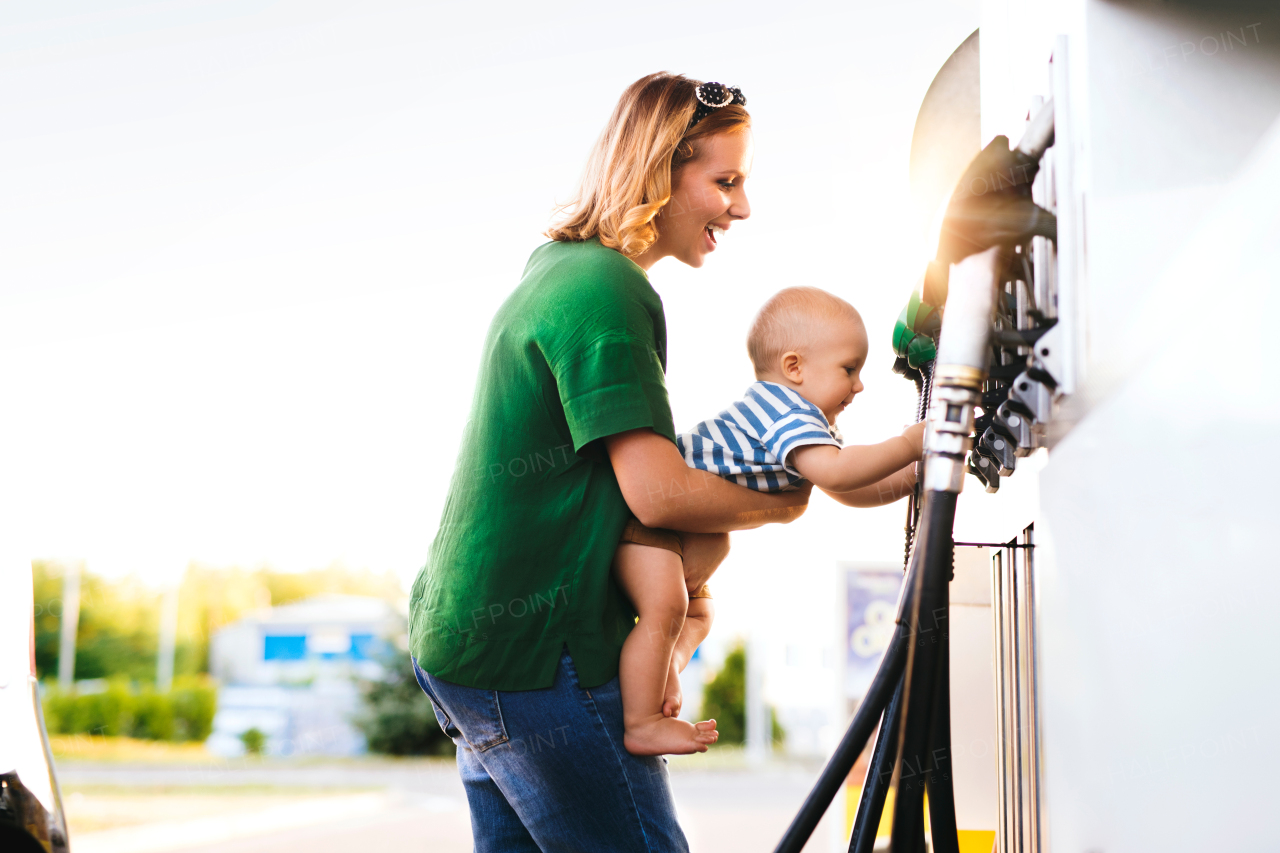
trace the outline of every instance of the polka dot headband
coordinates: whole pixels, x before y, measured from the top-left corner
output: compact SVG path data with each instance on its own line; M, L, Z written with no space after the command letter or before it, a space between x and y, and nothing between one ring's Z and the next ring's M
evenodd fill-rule
M695 91L698 104L689 126L691 128L714 111L730 104L746 105L747 101L740 89L726 86L717 82L707 82L699 85Z

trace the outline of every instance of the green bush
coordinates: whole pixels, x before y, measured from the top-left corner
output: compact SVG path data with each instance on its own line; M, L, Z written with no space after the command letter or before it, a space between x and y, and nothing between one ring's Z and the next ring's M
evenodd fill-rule
M157 693L151 686L143 688L133 699L134 705L134 720L133 737L155 740L175 740L175 718L173 705L169 695Z
M740 642L727 654L721 669L704 688L700 719L716 719L720 743L743 744L745 740L746 653L744 644ZM770 709L772 742L779 743L785 739L785 732Z
M188 676L175 680L175 685L170 694L174 717L174 732L176 740L203 741L212 733L217 704L217 691L205 678Z
M133 698L126 682L110 681L104 691L85 694L53 688L46 691L43 704L47 730L51 733L74 734L96 734L110 736L130 735L134 726L134 709Z
M439 727L430 702L411 674L404 658L395 658L382 661L387 675L384 681L365 682L361 687L366 710L354 722L365 736L370 752L397 755L454 755L455 746Z
M209 736L216 707L216 688L206 679L189 677L178 680L170 692L159 693L149 686L136 691L124 680L110 680L104 692L80 693L75 690L64 691L54 686L44 688L42 699L46 727L50 734L90 734L174 741L202 741Z
M256 727L251 727L240 734L239 738L244 746L246 754L255 755L261 755L265 752L268 738L266 734Z

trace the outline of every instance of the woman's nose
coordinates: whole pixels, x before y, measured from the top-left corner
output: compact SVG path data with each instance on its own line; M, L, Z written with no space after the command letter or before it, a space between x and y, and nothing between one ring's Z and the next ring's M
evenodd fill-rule
M732 218L742 220L749 218L751 212L750 205L744 189L736 194L728 212Z

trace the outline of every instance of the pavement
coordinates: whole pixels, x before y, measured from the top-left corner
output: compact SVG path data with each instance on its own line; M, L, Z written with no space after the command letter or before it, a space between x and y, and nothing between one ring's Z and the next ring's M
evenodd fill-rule
M463 790L451 760L373 759L297 762L262 760L207 763L183 766L114 765L60 762L58 772L70 820L73 853L264 853L285 850L334 853L365 849L466 853L472 849L469 817ZM771 851L817 777L817 767L776 762L753 768L731 758L718 763L672 760L671 775L677 809L694 853ZM831 846L825 821L806 850L826 852Z

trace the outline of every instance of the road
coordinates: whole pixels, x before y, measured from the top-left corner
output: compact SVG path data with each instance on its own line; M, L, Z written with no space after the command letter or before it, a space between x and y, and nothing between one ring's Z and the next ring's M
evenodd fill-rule
M222 762L197 766L127 766L70 764L58 768L73 826L72 848L75 853L260 853L299 850L315 853L347 853L358 849L466 853L472 849L469 818L462 788L451 762L372 760L323 763ZM672 783L680 817L694 853L740 853L771 850L817 776L813 768L777 764L759 768L725 766L702 769L693 763L672 762ZM129 812L129 805L145 816L128 825L77 833L74 828L78 811L88 813L93 806L117 815ZM828 831L823 824L807 850L824 853L829 848Z

